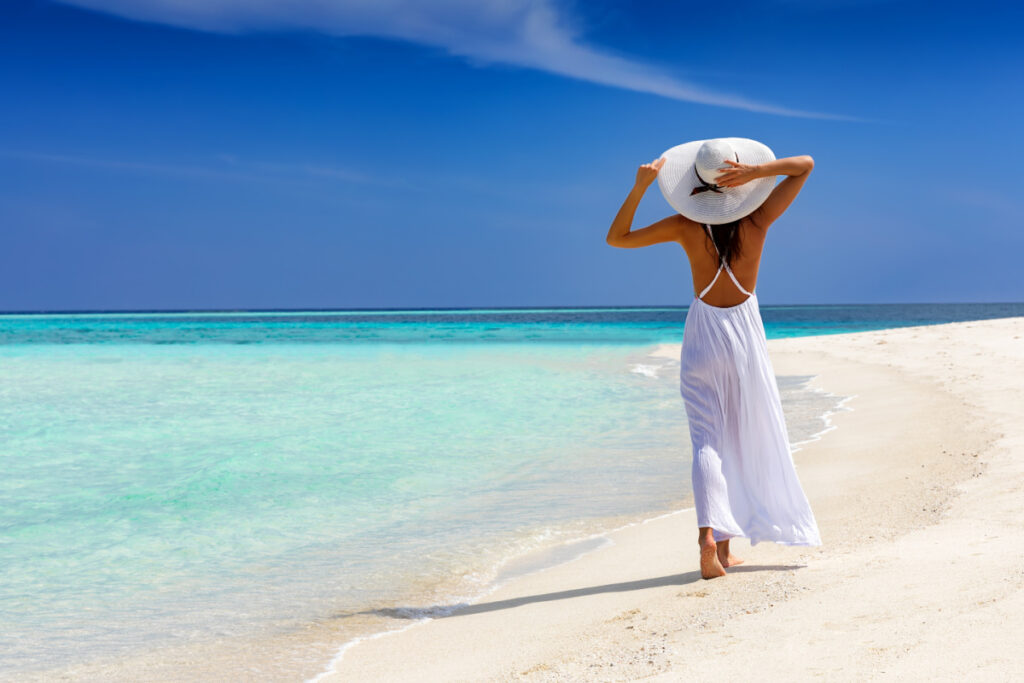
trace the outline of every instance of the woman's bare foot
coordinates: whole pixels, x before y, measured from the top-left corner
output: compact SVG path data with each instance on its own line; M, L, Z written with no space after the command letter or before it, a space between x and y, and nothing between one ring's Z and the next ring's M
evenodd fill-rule
M700 542L701 560L701 574L703 579L709 579L723 576L727 574L719 558L715 541L711 537Z
M717 543L717 555L720 562L723 567L728 567L741 564L745 561L731 554L729 548L729 540L725 540Z

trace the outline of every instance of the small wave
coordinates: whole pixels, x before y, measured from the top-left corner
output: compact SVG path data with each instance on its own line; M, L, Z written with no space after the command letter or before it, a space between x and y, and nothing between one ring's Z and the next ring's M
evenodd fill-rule
M825 426L820 430L809 435L807 438L791 443L791 451L795 453L800 450L806 445L819 440L826 434L836 429L832 421L832 416L840 412L845 412L855 410L851 407L846 405L847 402L858 396L854 395L841 396L817 387L804 387L808 390L832 399L839 399L832 407L819 416Z
M636 364L631 367L630 371L639 374L653 378L658 378L658 367L653 365Z

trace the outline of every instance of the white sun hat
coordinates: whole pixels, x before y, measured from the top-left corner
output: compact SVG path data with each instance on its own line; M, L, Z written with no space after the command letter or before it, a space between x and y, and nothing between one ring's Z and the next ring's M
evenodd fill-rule
M731 137L692 141L671 148L663 153L665 161L657 176L659 186L668 203L680 214L698 223L721 224L735 221L750 214L767 199L775 185L776 178L772 176L755 179L736 187L719 187L714 184L723 168L727 167L726 159L753 166L775 160L775 155L769 147L752 139Z

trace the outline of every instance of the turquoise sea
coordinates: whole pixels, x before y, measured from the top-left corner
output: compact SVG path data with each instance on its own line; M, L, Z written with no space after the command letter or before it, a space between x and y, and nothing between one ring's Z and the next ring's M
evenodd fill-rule
M314 676L349 639L399 626L480 594L530 553L622 523L688 505L690 448L676 360L649 355L657 344L681 342L686 308L540 308L472 310L35 314L0 314L0 677L9 678L180 648L215 648L217 643L264 642L278 664L264 673L294 680ZM1024 315L1024 304L954 304L946 305L762 306L767 335L775 338ZM807 389L808 376L778 377L793 444L815 437L843 398ZM318 626L316 643L287 636Z

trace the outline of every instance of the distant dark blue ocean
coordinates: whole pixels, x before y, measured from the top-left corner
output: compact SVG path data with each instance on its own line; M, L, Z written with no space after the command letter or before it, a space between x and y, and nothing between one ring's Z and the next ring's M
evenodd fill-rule
M664 343L681 340L687 307L609 307L601 308L426 309L418 310L301 311L50 314L0 314L0 344L133 343L168 344L226 343L235 344L286 343L320 343L337 344L370 343L504 342L511 343L640 344ZM871 304L760 306L768 339L850 332L1024 315L1024 303L974 303L966 304Z

